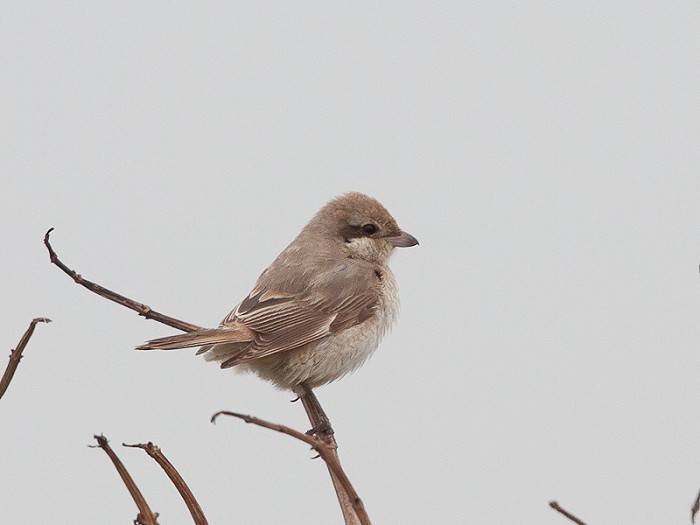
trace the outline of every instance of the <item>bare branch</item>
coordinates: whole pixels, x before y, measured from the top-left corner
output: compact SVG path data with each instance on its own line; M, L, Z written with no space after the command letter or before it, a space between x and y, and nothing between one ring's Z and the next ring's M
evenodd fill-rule
M160 448L149 441L147 444L137 444L131 445L123 443L123 446L127 447L140 448L146 451L146 453L158 463L168 476L177 489L187 506L196 525L209 525L200 506L189 488L179 473L162 452Z
M39 322L48 323L52 321L47 318L34 318L31 322L21 339L16 348L11 351L8 364L4 373L0 381L0 397L1 399L8 388L22 357L22 354L27 344L33 333L36 326Z
M212 416L211 420L213 424L220 415L227 415L241 419L246 422L286 434L308 444L317 451L328 467L335 485L336 479L341 488L335 487L340 501L340 491L347 497L352 513L346 515L346 509L342 508L346 524L357 523L364 525L372 525L360 498L343 470L337 455L337 445L331 434L324 438L320 438L298 431L286 426L266 421L253 416L227 411L220 411Z
M564 509L555 501L550 501L549 506L566 517L570 520L578 525L586 525L584 522Z
M320 448L323 448L327 445L320 439L315 437L280 424L274 423L252 416L230 411L219 411L212 416L210 422L215 423L218 418L223 415L230 416L243 420L247 423L252 424L280 432L286 434L306 443L316 450L320 453Z
M313 390L303 383L295 387L295 392L301 400L312 426L311 432L319 431L316 435L325 441L333 452L334 460L340 464L339 457L337 451L338 446L329 420L313 391ZM344 484L327 463L332 482L346 523L346 525L355 525L361 522L356 511L357 504L349 492L344 488Z
M54 228L50 228L46 233L44 239L44 243L49 253L51 262L57 266L77 283L98 295L135 311L144 318L154 320L161 323L186 332L190 332L201 329L201 327L166 315L153 310L148 306L126 297L85 279L76 272L68 267L58 258L49 241L49 237Z
M700 492L699 492L691 509L691 523L694 525L697 512L700 510Z
M139 511L137 518L134 523L140 525L158 525L157 519L158 514L152 512L141 492L117 455L109 445L107 438L103 435L93 435L98 444L97 447L103 449L113 463L117 471L122 479L133 499Z

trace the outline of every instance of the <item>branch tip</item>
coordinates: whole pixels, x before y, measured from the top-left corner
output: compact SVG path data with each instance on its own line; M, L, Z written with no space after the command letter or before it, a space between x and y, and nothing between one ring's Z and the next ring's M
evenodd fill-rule
M2 398L9 386L23 356L22 355L28 343L34 332L36 325L40 322L48 323L52 321L50 319L41 317L42 318L35 318L30 322L29 326L24 333L16 347L11 350L8 363L6 368L0 379L0 398Z
M245 419L245 417L251 417L249 416L245 416L241 414L228 411L221 411L217 412L211 416L210 421L212 424L216 424L216 421L220 416L225 415L230 415L228 416L236 417L241 419Z
M578 525L587 525L583 521L567 511L559 505L557 501L553 500L548 503L550 507L566 517L570 520Z
M201 329L199 326L165 315L154 310L152 308L106 288L96 283L83 278L78 272L72 269L60 260L50 243L49 237L54 228L50 228L46 233L44 237L44 243L49 253L51 263L55 265L76 283L86 288L92 292L106 299L119 304L134 311L139 315L147 319L154 320L161 323L186 332L190 332Z

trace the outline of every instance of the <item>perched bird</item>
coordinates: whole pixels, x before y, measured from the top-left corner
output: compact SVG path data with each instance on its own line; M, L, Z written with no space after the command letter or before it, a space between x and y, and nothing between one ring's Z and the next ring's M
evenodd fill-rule
M396 318L398 306L398 288L387 263L395 247L409 247L419 244L413 236L401 230L392 216L376 199L360 193L346 193L330 201L317 213L292 242L259 277L253 290L217 327L152 340L137 348L165 350L200 346L206 360L221 362L221 368L235 367L253 372L283 389L293 389L302 382L312 388L332 382L357 369L376 349L381 338Z

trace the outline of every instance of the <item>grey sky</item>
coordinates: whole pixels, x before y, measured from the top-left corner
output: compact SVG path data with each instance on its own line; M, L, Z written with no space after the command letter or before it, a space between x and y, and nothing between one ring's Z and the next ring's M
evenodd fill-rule
M143 340L173 333L76 286L48 262L41 238L50 226L58 255L84 276L189 322L213 327L249 290L258 275L321 205L344 190L359 190L377 197L422 245L397 252L392 263L402 292L402 317L373 358L356 374L317 391L336 428L342 460L375 523L564 523L546 504L553 498L592 524L689 523L689 508L700 485L700 381L700 175L700 4L686 3L386 3L49 3L28 1L0 3L0 231L3 246L0 348L10 351L33 316L49 316L55 323L39 326L12 385L0 404L0 508L7 523L128 523L136 511L104 453L87 448L94 433L106 433L165 524L191 523L184 505L156 465L142 452L117 445L151 440L161 446L197 495L211 523L341 523L326 470L301 443L230 419L211 426L209 415L226 408L307 429L303 408L257 378L220 370L188 352L134 352Z

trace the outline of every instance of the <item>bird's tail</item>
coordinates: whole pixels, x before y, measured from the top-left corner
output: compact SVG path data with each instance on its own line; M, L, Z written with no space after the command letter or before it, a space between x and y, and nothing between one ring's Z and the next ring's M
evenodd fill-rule
M252 340L251 333L236 329L219 328L215 329L205 329L187 333L150 340L136 348L139 350L167 350L188 348L226 343L246 342Z

